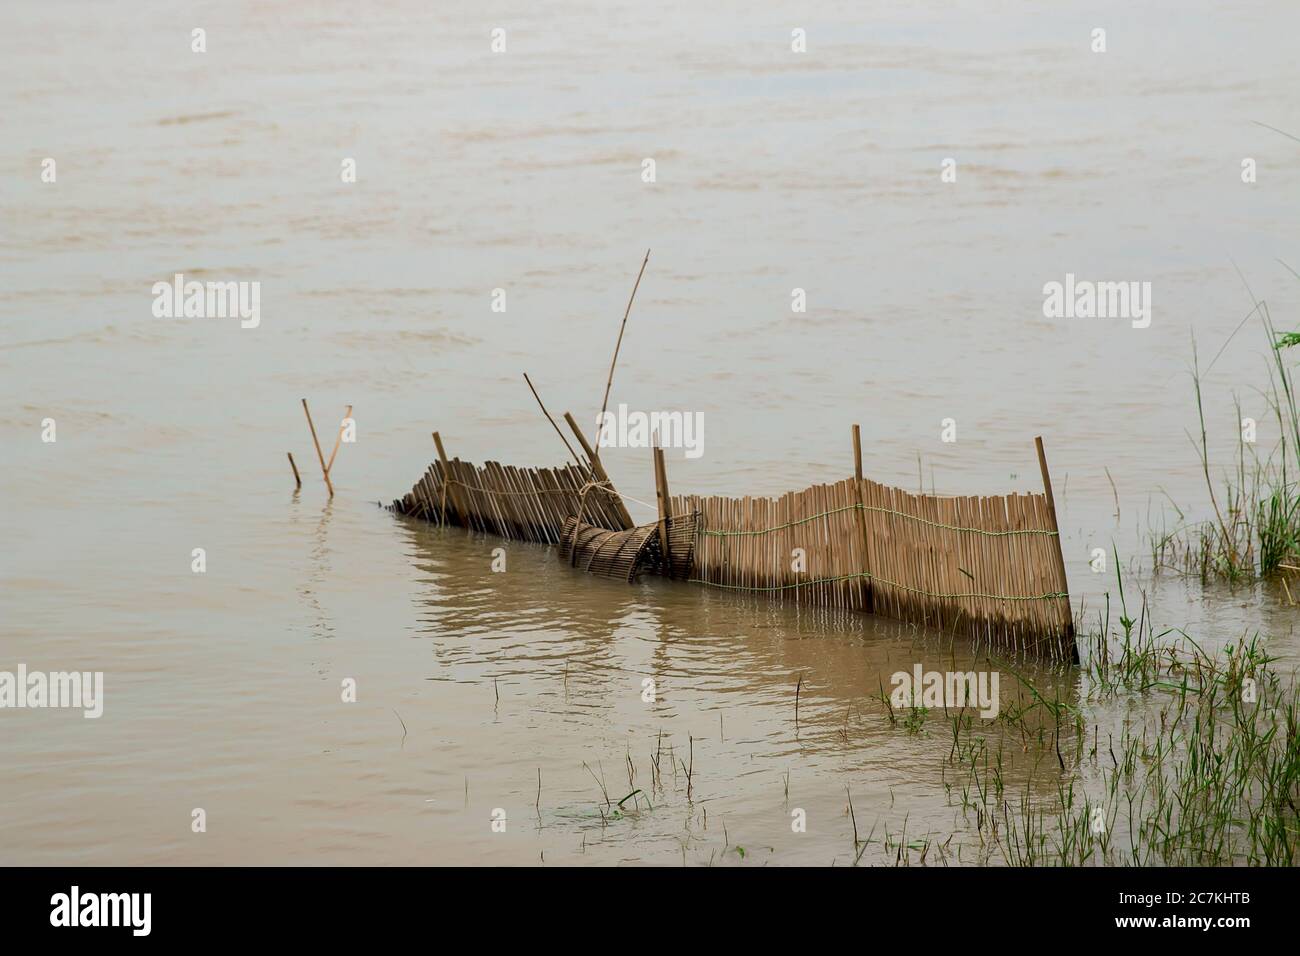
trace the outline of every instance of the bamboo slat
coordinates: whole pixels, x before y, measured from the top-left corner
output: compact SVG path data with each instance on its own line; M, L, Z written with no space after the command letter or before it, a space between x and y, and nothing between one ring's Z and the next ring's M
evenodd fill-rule
M1044 495L943 497L910 493L855 477L834 485L820 485L772 498L679 495L672 498L674 511L699 513L700 526L691 580L724 588L766 592L777 599L840 608L862 609L915 624L966 634L1003 650L1058 659L1073 652L1066 599L1053 597L1066 591L1057 556L1057 537ZM793 548L806 549L807 570L800 574L791 568Z

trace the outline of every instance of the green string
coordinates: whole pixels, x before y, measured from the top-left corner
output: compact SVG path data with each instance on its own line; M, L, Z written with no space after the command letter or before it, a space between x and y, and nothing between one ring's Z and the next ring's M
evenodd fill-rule
M755 587L740 585L728 585L697 578L688 579L692 583L698 583L717 588L757 592L771 592L822 584L831 584L853 579L864 578L907 591L941 599L985 598L995 600L1024 601L1052 600L1069 597L1066 592L1053 592L1036 596L1016 596L989 594L978 592L938 593L908 586L865 572L861 572L837 577L816 579L810 581L771 587Z
M1028 529L997 531L989 531L977 528L948 525L891 509L865 506L859 503L819 513L784 524L760 530L728 531L713 531L700 528L697 534L707 536L726 537L763 535L793 527L821 518L857 509L891 515L912 520L937 528L994 537L1031 534L1040 534L1050 536L1058 535L1057 531L1042 529Z
M762 530L746 531L711 531L701 528L697 533L702 535L724 537L761 535L792 527L824 517L863 507L859 503L832 510L819 513L778 526Z

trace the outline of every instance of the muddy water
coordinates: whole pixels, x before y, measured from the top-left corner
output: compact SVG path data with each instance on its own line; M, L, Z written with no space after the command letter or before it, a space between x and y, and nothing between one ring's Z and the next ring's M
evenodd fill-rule
M94 3L16 3L0 44L3 83L0 485L0 669L104 670L104 717L54 710L0 711L0 858L3 862L848 863L854 828L913 839L965 830L941 774L950 741L941 722L913 734L891 726L876 695L894 671L974 663L972 647L912 627L651 581L628 587L576 577L545 547L510 544L505 574L490 571L493 540L392 517L375 505L404 493L431 457L431 428L461 457L543 465L563 457L519 376L527 369L553 410L593 415L635 265L653 247L620 364L613 400L705 414L704 456L667 463L675 491L764 494L843 477L851 466L849 424L860 422L872 478L952 494L1039 489L1031 437L1043 434L1054 474L1073 598L1094 611L1115 584L1087 566L1093 548L1116 546L1160 620L1214 644L1260 630L1287 663L1300 657L1295 614L1272 589L1210 589L1148 574L1142 536L1173 497L1193 518L1208 513L1196 458L1184 432L1195 420L1186 369L1194 333L1205 363L1226 343L1206 383L1213 448L1225 456L1236 434L1235 390L1266 448L1276 439L1259 395L1265 342L1254 323L1229 337L1251 305L1233 262L1282 324L1296 325L1300 286L1275 260L1299 263L1297 144L1250 121L1296 131L1292 4L1005 7L996 17L956 5L818 11L685 6L479 10L397 2L359 17L353 5L136 4L128 15ZM1153 322L1043 318L1041 286L1066 276L1153 283ZM262 283L262 321L153 318L151 285L174 275ZM328 505L297 400L307 396L326 432L353 403L359 440L341 449ZM620 489L651 501L649 455L631 448L606 456ZM307 482L295 496L284 452L293 451ZM808 29L809 53L788 53L791 28ZM492 56L488 32L506 26L509 52ZM1091 26L1108 29L1107 53L1088 52ZM208 30L208 53L190 52L192 27ZM358 183L340 183L342 158L357 159ZM791 313L791 289L807 290L808 313ZM1241 183L1242 158L1257 160L1258 182ZM40 183L43 158L57 160L57 183ZM945 157L958 160L956 184L938 177ZM940 442L942 419L956 419L957 442ZM193 809L207 811L207 833L191 833ZM57 421L57 442L41 442L42 419ZM492 289L506 289L507 312L491 311ZM807 833L791 832L792 810L806 810ZM645 157L656 159L657 182L640 181ZM357 702L340 701L343 679L356 680ZM1088 723L1119 719L1088 705Z

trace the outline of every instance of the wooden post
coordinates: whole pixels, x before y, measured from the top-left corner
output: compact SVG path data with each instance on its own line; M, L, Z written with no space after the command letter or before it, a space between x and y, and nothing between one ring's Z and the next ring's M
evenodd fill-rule
M577 438L590 463L592 471L598 480L609 484L609 497L619 518L623 523L623 530L631 529L634 525L630 515L623 503L621 498L613 489L613 485L603 467L598 456L589 443L571 414L566 411L563 416Z
M300 489L302 482L297 468L291 453L286 453L294 475L296 485L296 489Z
M302 402L309 426L322 471L331 499L334 495L334 490L329 475L329 470L325 462L305 397Z
M868 546L868 537L863 490L863 474L861 448L860 429L858 424L852 424L852 434L855 468L855 483L856 495L859 506L857 513L857 524L862 546L862 570L869 575L871 571ZM873 608L873 598L874 590L871 577L867 577L863 582L864 610L871 612Z
M453 505L461 519L462 524L469 527L469 514L455 488L450 463L438 432L434 431L432 435L443 469L443 476L444 486L451 494ZM445 522L445 514L443 518Z
M1035 444L1043 482L1049 519L1052 531L1056 532L1056 547L1057 568L1062 590L1068 593L1068 587L1058 520L1055 508L1053 490L1041 436L1035 436ZM1071 645L1073 663L1078 664L1080 660L1068 596L1060 599L1065 602L1064 610L1066 623L1065 630Z
M672 578L672 571L669 523L672 517L671 503L667 481L663 449L656 446L653 450L653 454L658 510L658 531L665 570L668 577Z

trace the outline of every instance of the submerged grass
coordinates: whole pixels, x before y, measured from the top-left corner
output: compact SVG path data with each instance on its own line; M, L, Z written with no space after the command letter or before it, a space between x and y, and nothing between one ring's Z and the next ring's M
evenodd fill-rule
M986 661L1003 674L997 717L982 720L974 707L898 707L881 686L873 721L880 732L906 736L906 750L931 756L941 767L933 788L912 791L922 802L879 803L867 809L846 785L842 845L836 863L889 865L1148 866L1300 865L1300 719L1294 674L1283 674L1260 637L1247 635L1229 642L1198 640L1182 629L1156 629L1143 594L1134 608L1116 559L1117 588L1090 626L1078 621L1084 662L1078 667L1034 668L1031 663ZM696 757L693 735L685 734L678 752L662 732L650 740L649 761L638 768L629 747L623 756L628 788L611 794L600 760L584 765L596 789L583 833L599 828L651 828L666 815L683 823L678 835L684 864L691 852L701 861L762 862L777 860L775 847L732 843L724 810L727 781L716 779ZM773 777L774 821L804 816L787 771ZM823 735L843 740L845 751L857 749L846 712L843 731L822 721ZM952 813L951 826L933 815Z
M952 743L946 762L945 781L978 862L1014 865L1293 865L1300 862L1300 729L1294 674L1284 680L1258 637L1242 638L1211 653L1182 631L1155 632L1144 610L1137 621L1129 617L1121 592L1120 628L1112 632L1104 618L1087 638L1090 647L1073 702L1034 687L1023 676L1015 675L1030 691L1030 706L1003 711L995 727L978 725L967 712L951 713ZM1026 751L1026 740L1038 749L1033 768L1017 785L1009 784L1008 764ZM955 783L947 783L949 770L956 771ZM1019 728L1019 741L1007 732Z
M1270 346L1268 387L1262 393L1277 424L1280 438L1271 452L1262 459L1254 449L1253 435L1248 439L1245 426L1239 429L1236 463L1220 475L1218 490L1210 464L1199 360L1193 344L1193 380L1199 426L1199 439L1189 435L1200 460L1215 519L1188 524L1178 510L1178 524L1171 530L1152 530L1149 535L1154 566L1198 575L1203 581L1218 578L1236 582L1300 569L1300 420L1293 375L1283 354L1300 339L1296 333L1277 334L1266 302L1256 300L1252 314L1258 314ZM1237 422L1242 423L1240 403L1236 404Z

